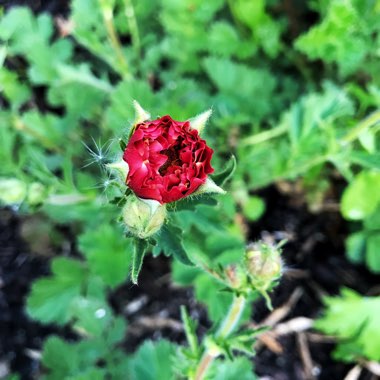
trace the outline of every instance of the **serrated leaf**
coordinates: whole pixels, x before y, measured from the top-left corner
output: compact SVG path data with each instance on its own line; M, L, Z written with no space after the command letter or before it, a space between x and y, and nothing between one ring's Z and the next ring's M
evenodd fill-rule
M104 300L100 300L93 298L78 297L71 305L71 312L75 317L74 329L88 336L102 337L112 317L112 313L108 306L106 305Z
M215 206L219 203L216 200L209 195L205 194L197 196L194 197L190 196L183 199L177 202L173 202L173 203L167 205L167 207L172 209L174 212L188 210L194 210L198 207L196 206L204 205L211 206ZM170 209L167 211L171 211Z
M361 12L356 9L353 0L330 2L326 13L319 24L315 25L297 39L295 44L296 48L308 55L312 59L322 58L326 62L332 63L333 62L337 63L342 75L350 74L360 66L371 46L367 28L363 28Z
M162 340L157 342L147 341L143 344L133 356L131 362L131 366L133 379L138 380L174 380L175 378L172 361L172 357L174 356L176 347L172 343Z
M246 358L242 357L237 357L233 361L225 360L224 361L218 360L213 364L212 378L220 380L237 380L235 379L244 380L256 380L257 378L254 373L252 367L251 361Z
M56 380L66 378L67 375L73 372L78 365L78 358L77 353L73 346L60 338L56 336L53 336L48 338L44 345L42 356L42 362L45 367L49 369L54 372L47 375L47 379L52 380Z
M182 241L182 235L183 233L181 229L169 223L163 226L160 231L156 238L157 244L157 249L155 246L155 251L163 251L167 255L171 255L183 264L192 266L194 265L190 260L183 246Z
M100 276L106 285L114 287L127 280L132 256L132 245L130 241L124 237L123 231L117 227L109 224L105 224L96 228L89 229L79 237L79 249L83 252L87 259L90 270L94 275Z
M236 156L232 155L229 160L226 166L226 167L222 172L218 174L213 176L213 180L218 186L223 187L227 181L231 179L236 169L237 165Z
M52 323L63 324L68 322L70 318L70 308L75 299L79 297L85 280L85 269L81 262L72 259L64 258L55 258L52 263L52 276L37 280L32 286L31 292L28 297L27 302L27 310L31 317L45 323Z
M340 297L329 297L325 298L326 309L323 317L316 322L315 327L327 334L332 334L341 339L337 346L342 347L351 348L345 351L340 349L340 352L346 352L345 356L339 359L352 361L352 348L356 351L360 352L360 357L364 356L368 359L377 361L380 360L380 331L378 327L378 317L380 314L380 297L364 297L350 289L343 289Z
M134 250L132 260L131 279L134 284L137 284L138 280L138 277L142 267L143 261L148 244L146 240L139 239L135 239L134 242Z

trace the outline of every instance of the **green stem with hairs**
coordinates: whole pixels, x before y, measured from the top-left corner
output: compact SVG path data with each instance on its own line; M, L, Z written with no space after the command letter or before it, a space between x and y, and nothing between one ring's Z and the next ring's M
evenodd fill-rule
M351 143L353 141L358 138L361 133L373 126L380 123L380 110L377 110L360 122L359 122L357 126L350 131L341 141L344 145Z
M132 39L132 44L136 54L139 59L141 58L141 45L138 25L132 0L124 0L124 5L125 13L127 20Z
M239 322L246 303L246 297L241 295L240 296L234 295L234 298L227 315L216 334L216 338L227 338L235 328ZM219 356L219 352L214 352L210 349L206 349L200 361L196 370L194 380L202 380L206 374L208 370L214 359Z
M114 24L113 9L110 3L106 0L99 0L99 2L104 22L111 45L116 55L117 59L119 63L119 71L124 78L130 78L129 66L127 61L122 50L122 47L119 38L118 38Z

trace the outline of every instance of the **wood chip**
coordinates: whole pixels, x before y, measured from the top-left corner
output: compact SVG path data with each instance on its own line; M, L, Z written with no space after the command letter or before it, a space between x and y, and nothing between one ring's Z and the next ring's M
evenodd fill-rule
M284 335L297 332L302 332L309 329L313 326L314 322L314 320L309 318L303 317L297 317L288 321L277 325L274 329L274 333L277 335Z
M305 380L314 380L316 379L315 374L315 370L316 368L312 360L309 348L306 334L301 332L302 333L297 333L297 341L301 359L303 364L305 377L304 376Z
M269 326L273 326L286 317L301 297L303 293L303 289L299 287L294 290L289 299L286 303L279 307L274 310L268 317L264 319L264 321L260 323L260 325Z
M128 333L135 335L141 334L141 331L148 330L160 330L166 328L171 329L175 331L183 331L183 327L182 323L174 319L169 318L165 318L157 316L150 317L142 317L134 322L129 326Z
M362 367L359 365L357 365L351 369L348 373L344 379L345 380L357 380L359 377L362 371Z

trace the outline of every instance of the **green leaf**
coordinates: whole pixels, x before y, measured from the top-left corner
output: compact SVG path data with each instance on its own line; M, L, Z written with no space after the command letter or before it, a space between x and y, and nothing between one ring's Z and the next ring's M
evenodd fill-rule
M165 255L171 255L175 258L182 263L186 265L192 266L194 265L190 260L183 246L182 241L182 235L183 233L181 229L175 226L171 223L165 225L161 228L160 232L155 238L157 242L157 246L154 250L154 253L159 253L157 252L163 251Z
M162 340L157 342L147 341L143 344L133 356L131 361L132 375L134 380L168 380L175 379L175 375L173 369L173 365L172 358L175 353L176 347L172 343Z
M8 70L0 65L0 93L3 93L6 98L12 103L11 106L14 109L16 109L24 103L31 97L31 93L29 88L18 80L17 74Z
M71 312L75 319L74 328L78 331L88 336L102 337L112 318L112 312L106 304L105 300L94 299L81 297L75 300L71 306Z
M368 266L372 271L376 273L380 273L380 232L378 232L378 233L370 235L367 240L366 257L366 262Z
M27 300L27 310L31 317L45 323L51 323L64 324L68 322L71 316L70 311L71 305L80 295L85 279L85 270L81 262L72 259L64 258L57 258L52 261L52 274L50 277L37 280L32 286L31 292Z
M223 292L221 290L223 286L219 283L213 280L206 274L200 274L196 279L194 283L196 299L201 302L207 305L207 309L209 318L214 322L218 322L223 319L227 312L231 303L233 295L231 293Z
M366 237L365 233L361 231L361 232L354 233L348 236L345 243L346 247L346 253L349 259L354 263L362 263L364 259L365 248L366 242Z
M102 379L107 378L106 372L109 358L112 354L101 339L95 340L85 340L73 343L69 343L58 337L52 335L46 342L43 349L42 358L42 363L47 370L43 380L79 379L83 380L92 379ZM105 363L105 368L98 368L97 363L102 359ZM99 377L102 373L103 377ZM90 375L95 377L89 377Z
M138 277L142 267L143 261L148 245L147 241L145 240L139 239L135 239L134 242L134 249L132 261L131 279L134 284L137 284L138 280Z
M181 305L181 318L185 329L186 337L192 353L195 357L197 357L199 353L199 346L197 337L196 330L197 325L195 321L191 319L187 311L185 306Z
M360 220L365 218L375 211L380 201L380 172L364 171L355 177L355 178L344 191L341 203L341 208L343 216L348 219L355 220Z
M126 239L121 228L108 224L103 224L96 228L91 228L79 237L79 248L84 254L88 261L89 268L92 273L101 277L105 284L114 287L127 280L132 256L132 245L130 240Z
M172 208L174 212L186 210L196 210L197 206L202 205L212 206L216 206L217 205L217 201L209 195L207 194L203 194L193 197L190 196L183 199L177 202L174 202L167 205Z
M265 203L260 197L254 196L250 196L247 200L243 205L243 213L246 218L250 221L255 221L257 220L264 214L265 210Z
M341 297L329 297L325 298L326 309L323 317L315 323L315 327L327 334L332 334L338 337L340 340L337 347L350 348L339 352L345 352L345 357L340 355L340 359L348 361L354 360L363 356L368 359L377 361L380 360L380 331L378 327L378 320L380 313L380 297L363 297L352 290L343 288ZM355 352L359 352L361 354L355 357Z
M67 343L57 336L53 336L48 338L44 345L42 356L42 362L45 367L53 371L53 374L48 375L47 377L49 380L53 380L64 379L68 375L74 371L78 364L77 352L71 344Z
M213 365L213 374L212 378L220 380L237 380L235 379L244 380L256 380L257 378L254 373L252 368L252 364L250 360L244 357L238 357L232 361L226 360L217 360Z
M226 167L222 172L218 174L213 176L213 180L218 186L223 187L227 181L229 181L232 177L236 169L237 164L236 157L232 155L229 160L226 166Z
M219 54L223 56L229 56L235 53L239 48L240 43L238 34L234 28L228 23L224 21L220 21L213 23L210 29L208 37L210 50L214 53Z
M364 167L364 168L380 170L380 153L371 153L371 154L364 152L362 152L352 151L349 156L349 160L354 163L358 164Z
M322 18L320 23L314 26L306 33L298 38L295 45L297 49L308 55L312 59L322 59L326 62L331 63L337 63L342 75L347 75L359 68L367 54L371 51L370 29L365 27L364 28L362 11L355 9L355 0L340 0L331 2L327 10L327 14Z

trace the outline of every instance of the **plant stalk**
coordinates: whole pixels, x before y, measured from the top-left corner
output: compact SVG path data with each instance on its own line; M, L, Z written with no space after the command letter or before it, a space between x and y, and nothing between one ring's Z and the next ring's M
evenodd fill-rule
M227 315L216 334L216 338L226 338L235 328L240 320L243 311L246 303L246 298L243 296L237 296L235 295ZM206 374L210 366L215 358L219 356L219 353L213 351L208 348L204 353L197 368L195 375L195 380L202 380Z
M344 145L350 143L356 139L363 132L369 128L376 125L380 123L380 110L377 110L371 114L363 120L344 137L341 141Z
M103 0L99 0L104 22L111 45L114 51L119 62L120 67L120 71L124 78L130 78L129 66L122 50L121 44L116 32L113 19L113 10L111 6L107 2Z
M125 13L131 34L132 38L132 44L137 56L137 58L141 59L141 45L138 25L132 0L126 0L124 1L125 7Z

